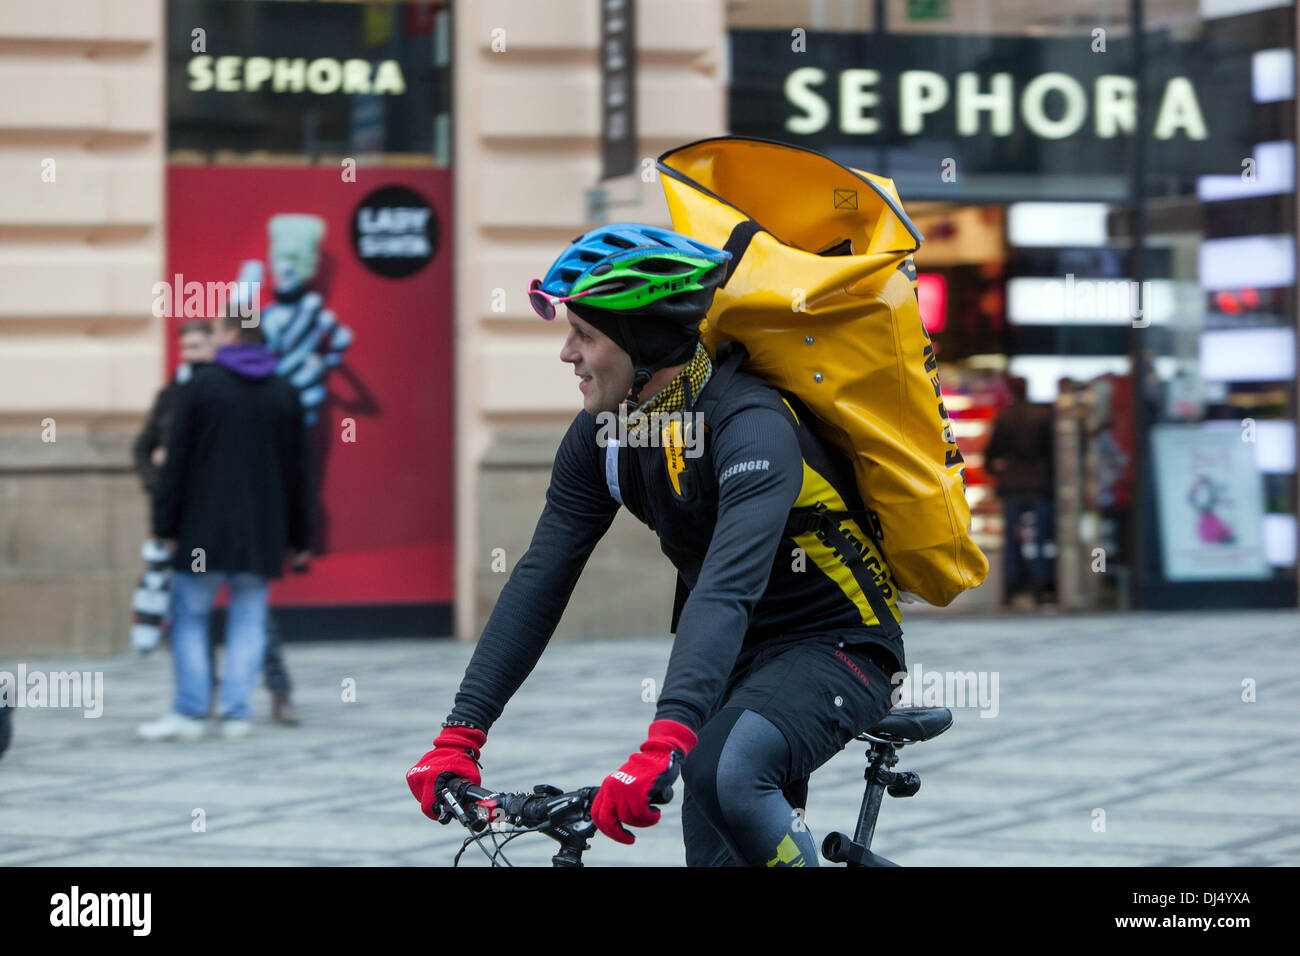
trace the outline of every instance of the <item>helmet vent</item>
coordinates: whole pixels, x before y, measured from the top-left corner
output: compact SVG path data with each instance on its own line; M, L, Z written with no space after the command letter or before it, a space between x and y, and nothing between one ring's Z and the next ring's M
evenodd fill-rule
M606 244L614 246L621 249L628 249L636 247L636 243L614 234L607 234L601 238Z
M630 291L648 285L648 281L643 279L636 279L632 277L621 277L608 280L592 287L587 291L592 295L612 295Z
M660 257L652 257L637 262L635 267L638 271L646 274L667 276L688 274L693 272L696 267L690 263L679 260Z

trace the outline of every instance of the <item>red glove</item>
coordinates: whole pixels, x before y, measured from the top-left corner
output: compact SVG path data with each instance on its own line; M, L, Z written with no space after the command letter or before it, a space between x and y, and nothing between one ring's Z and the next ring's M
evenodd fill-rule
M605 778L593 803L591 813L592 821L602 833L619 843L632 844L636 838L621 824L647 828L659 821L660 811L650 803L666 804L672 799L672 783L676 781L683 761L697 743L697 735L682 724L669 720L657 720L650 725L648 739L642 745L639 753L633 754L619 770Z
M438 820L442 815L440 811L435 811L433 806L438 788L449 777L461 777L481 786L481 779L477 762L482 747L486 740L486 733L480 729L465 727L444 728L441 734L434 742L434 749L425 754L405 775L411 791L420 804L422 812L431 819Z

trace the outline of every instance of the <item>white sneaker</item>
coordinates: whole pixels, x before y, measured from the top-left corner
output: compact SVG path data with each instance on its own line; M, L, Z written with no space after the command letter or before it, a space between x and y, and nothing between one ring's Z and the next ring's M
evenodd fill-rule
M204 736L204 722L200 719L189 717L170 711L158 720L139 725L137 729L137 736L143 740L160 741L170 740L195 741Z
M249 735L251 731L251 720L245 719L224 719L221 723L221 734L224 739L237 739L245 737Z

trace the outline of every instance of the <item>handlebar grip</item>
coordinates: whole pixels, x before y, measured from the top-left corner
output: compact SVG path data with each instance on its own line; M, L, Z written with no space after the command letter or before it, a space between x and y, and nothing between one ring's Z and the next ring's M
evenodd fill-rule
M498 804L503 802L498 795L464 778L457 778L448 785L448 789L462 806L462 808L472 821L471 828L477 832L488 825L492 818L483 819L476 807L467 808L463 805L470 803L477 803L498 796Z
M523 825L528 826L535 826L544 823L549 819L548 803L556 797L545 795L520 795L525 798L520 800L514 809Z
M482 800L491 796L492 792L464 778L457 778L448 786L461 801L467 798L474 800Z

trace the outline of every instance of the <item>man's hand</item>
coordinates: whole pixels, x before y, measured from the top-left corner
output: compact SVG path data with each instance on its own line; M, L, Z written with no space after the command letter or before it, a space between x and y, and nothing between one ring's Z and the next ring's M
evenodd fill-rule
M648 739L619 770L605 778L592 806L592 821L602 833L619 843L632 844L635 838L622 824L646 828L658 822L661 812L650 804L666 804L672 800L672 786L680 772L681 764L697 742L697 735L684 725L671 720L657 720L650 725Z
M419 802L423 813L431 819L448 822L448 818L433 806L439 788L451 777L462 777L477 785L482 785L477 761L486 739L485 732L476 728L462 727L444 728L442 733L434 742L434 749L425 754L405 775L412 793Z
M291 567L294 572L299 573L306 573L309 569L309 563L313 553L309 550L301 550L291 554Z

